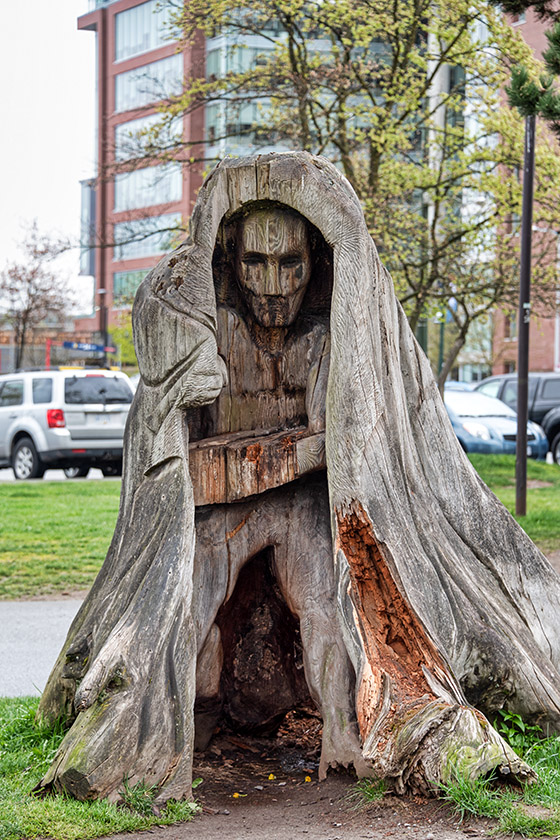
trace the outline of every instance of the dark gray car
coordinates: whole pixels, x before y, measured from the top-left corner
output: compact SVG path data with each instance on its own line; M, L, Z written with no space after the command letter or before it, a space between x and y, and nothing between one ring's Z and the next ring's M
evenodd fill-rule
M549 447L553 454L555 461L560 465L560 373L545 372L541 373L530 373L528 379L528 415L530 420L541 425L547 436ZM475 390L488 396L497 397L516 411L517 405L517 373L491 376L483 380L475 386Z

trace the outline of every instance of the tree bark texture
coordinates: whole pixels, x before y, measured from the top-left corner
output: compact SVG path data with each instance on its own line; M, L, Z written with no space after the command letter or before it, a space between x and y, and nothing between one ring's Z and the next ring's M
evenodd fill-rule
M131 410L125 438L125 467L119 519L104 566L74 622L42 698L39 713L50 720L63 715L71 726L41 788L66 791L81 799L118 795L123 779L159 786L161 801L190 795L193 745L204 748L221 718L240 730L272 732L288 709L313 700L324 720L320 775L332 765L353 763L359 773L387 778L400 791L431 791L458 769L476 776L491 770L528 778L532 774L487 722L503 706L553 732L560 731L560 580L538 550L475 473L455 437L427 361L414 338L366 228L358 200L347 181L329 162L303 152L223 161L204 183L193 214L190 239L151 271L138 292L134 310L135 339L142 378ZM263 206L294 209L322 238L332 257L332 271L319 254L297 319L283 332L272 306L266 331L277 350L262 348L259 328L248 334L246 312L233 301L236 285L222 280L220 262L228 253L228 222ZM248 248L241 256L249 280L262 268Z

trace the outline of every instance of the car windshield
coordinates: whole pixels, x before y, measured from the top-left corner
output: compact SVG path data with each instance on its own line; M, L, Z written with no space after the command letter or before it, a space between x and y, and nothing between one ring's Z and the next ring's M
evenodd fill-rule
M445 403L455 414L461 417L516 417L515 412L504 403L497 399L492 398L480 393L474 392L450 391L445 393Z
M77 404L100 403L104 404L131 403L133 398L133 392L125 379L113 376L95 375L87 375L83 377L74 376L65 380L65 402L69 404Z

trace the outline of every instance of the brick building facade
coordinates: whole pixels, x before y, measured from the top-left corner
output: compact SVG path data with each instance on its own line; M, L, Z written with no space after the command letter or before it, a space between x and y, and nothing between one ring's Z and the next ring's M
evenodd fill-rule
M560 308L553 314L539 318L538 308L532 312L530 330L529 371L560 371ZM493 349L493 364L492 373L497 374L511 372L516 369L518 348L516 324L517 317L503 311L498 311L494 314ZM545 32L548 26L538 19L533 10L531 9L512 21L512 25L518 28L527 44L532 48L536 56L540 58L548 45Z
M78 29L96 33L96 171L91 182L84 184L82 208L82 230L91 247L83 249L82 272L95 277L95 316L76 321L76 330L102 334L116 321L119 308L127 305L145 274L157 263L163 252L170 250L189 216L202 178L200 170L177 162L161 164L142 160L141 141L136 140L137 132L147 129L158 119L157 103L182 89L183 80L195 66L204 67L204 41L188 50L177 52L177 44L169 37L169 4L161 4L156 0L90 0L90 11L78 19ZM178 120L173 130L182 138L203 137L203 112Z

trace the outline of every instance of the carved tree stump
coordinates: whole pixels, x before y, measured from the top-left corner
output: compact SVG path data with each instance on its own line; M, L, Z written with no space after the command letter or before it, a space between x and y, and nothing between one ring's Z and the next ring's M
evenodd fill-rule
M134 310L135 337L142 379L131 410L125 440L125 473L117 528L103 568L73 625L42 698L39 713L49 719L64 715L71 727L41 786L85 798L116 797L123 778L159 785L161 801L190 795L193 743L204 749L220 719L241 731L272 733L288 710L313 701L324 720L320 775L338 763L390 780L398 791L430 791L459 767L474 776L493 770L520 777L532 775L485 719L504 706L554 731L560 730L559 657L560 578L478 477L455 439L427 362L411 332L369 236L357 198L344 178L327 161L299 152L225 161L206 180L194 211L190 239L154 269L139 289Z

